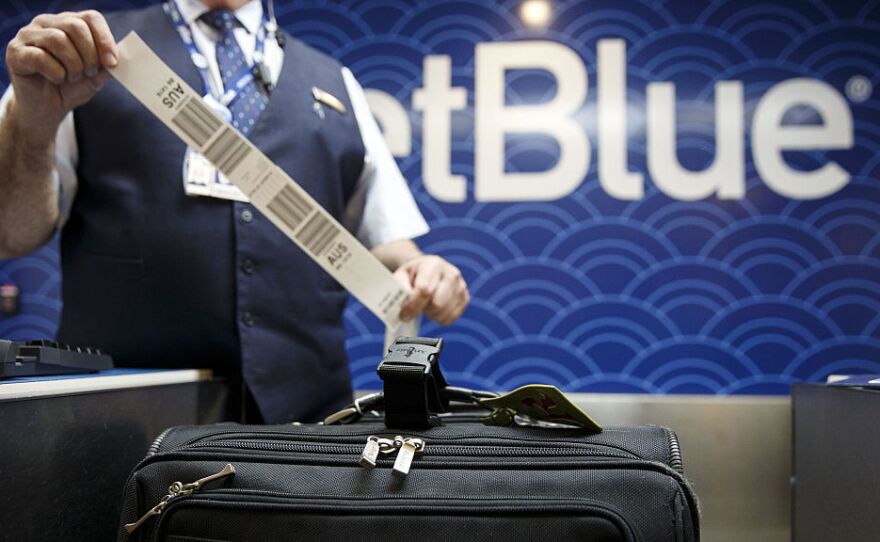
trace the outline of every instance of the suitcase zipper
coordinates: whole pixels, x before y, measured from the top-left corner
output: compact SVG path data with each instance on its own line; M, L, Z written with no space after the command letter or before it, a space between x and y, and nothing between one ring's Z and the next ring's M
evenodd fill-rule
M539 446L545 448L552 446L570 447L579 446L587 450L604 449L610 452L591 451L586 453L592 455L606 455L610 457L646 459L637 453L620 445L604 441L593 442L562 439L557 435L551 435L541 438L529 434L496 436L481 439L473 435L438 435L416 432L410 435L416 438L426 439L430 438L432 443L439 440L445 443L466 445L479 440L509 442L511 446L518 442L522 447ZM201 435L181 443L166 451L159 451L161 446L157 447L157 453L172 452L176 449L185 449L195 445L233 440L267 440L272 439L276 441L328 443L336 441L340 443L351 444L353 438L357 442L385 429L373 427L363 431L352 431L346 434L316 434L308 432L296 433L275 430L259 431L224 430L207 435ZM649 458L648 460L662 461L681 474L681 454L676 448L678 443L671 431L665 429L664 436L667 444L664 458ZM156 454L148 454L148 459Z
M276 428L268 428L264 431L233 429L216 430L211 434L202 434L175 445L176 449L186 448L196 443L229 440L275 439L299 442L308 441L325 442L329 439L336 440L349 440L353 437L365 438L375 432L384 430L384 428L369 428L363 431L352 430L345 434L325 434L321 435L304 432L281 431ZM664 432L667 444L665 458L646 458L664 462L678 472L682 474L681 454L676 435L667 429ZM540 445L555 444L568 447L573 442L551 434L538 438L533 434L525 433L519 436L507 435L500 437L506 441L519 441L527 445L535 443ZM638 453L611 442L597 441L599 442L582 442L584 447L595 448L599 447L615 450L628 455L622 457L647 459ZM165 431L154 443L147 455L147 459L159 453L173 452L174 449L162 450L166 434L171 431ZM438 438L447 441L475 440L471 435L443 435ZM421 438L429 437L436 438L436 436L416 432L413 436ZM611 427L608 431L615 430Z
M415 459L428 451L430 456L479 457L572 457L581 458L588 457L622 459L638 459L631 455L597 450L591 447L577 446L527 446L511 447L476 445L464 446L432 443L429 449L427 441L421 438L397 435L393 438L370 435L363 447L353 444L329 444L282 442L271 442L256 440L231 440L200 442L189 445L184 449L209 448L219 448L276 452L320 454L336 456L353 455L358 457L357 464L368 469L376 468L379 456L394 457L392 472L396 475L404 477L408 474Z
M168 513L160 517L151 534L150 540L156 541L162 532L166 516L175 512L181 507L213 506L234 510L249 509L273 509L294 510L303 512L334 513L344 510L348 513L376 514L380 509L377 505L381 502L381 513L429 513L433 516L438 513L470 514L477 510L482 514L513 512L517 514L530 513L544 514L549 512L582 513L587 512L610 521L622 531L627 541L636 541L635 531L630 522L615 509L581 498L564 499L531 497L527 499L508 498L504 499L480 498L440 499L408 498L346 497L307 495L248 489L226 488L188 496L171 502L167 509Z
M174 448L183 448L197 443L227 440L255 440L270 439L297 442L324 442L328 440L349 440L353 438L364 438L386 429L373 427L363 431L352 431L345 434L320 434L298 433L275 431L239 431L235 430L218 431L213 434L200 436L179 444ZM516 436L507 435L498 437L485 437L484 441L501 439L512 442L521 442L526 445L533 444L557 444L566 446L578 443L567 437L552 439L550 435L535 439L535 435L522 435ZM452 441L474 440L478 438L471 435L444 436L438 435L428 433L412 432L412 436L420 438L431 438L435 440ZM580 442L585 447L599 447L616 449L636 457L633 452L612 444L604 442ZM173 448L165 451L172 452Z
M135 522L123 525L126 531L130 534L137 530L142 524L152 517L160 515L172 500L185 495L189 495L200 490L206 484L210 482L228 477L235 474L235 467L231 464L226 464L222 470L214 474L202 478L191 483L185 484L179 481L175 481L169 486L168 493L161 499L159 503L149 510Z
M146 455L148 457L157 454L161 448L162 443L169 433L171 433L175 429L173 426L167 428L158 435L151 444Z
M631 459L644 459L629 450L603 443L593 443L553 440L539 440L505 437L489 439L435 437L431 440L433 448L439 445L464 449L504 449L541 450L566 449L579 450L585 455L592 455ZM230 442L264 443L268 446L327 448L332 454L332 449L359 443L376 435L367 432L348 435L295 435L295 439L289 434L226 432L209 440L200 439L188 442L164 453L172 453L177 450L217 446L224 447ZM416 433L408 438L427 441L426 435ZM497 446L498 441L510 444L507 446ZM391 438L387 434L376 438ZM270 440L265 437L274 437L279 440Z
M668 439L668 444L670 453L669 466L681 474L684 475L683 463L680 445L677 436L673 431L667 429Z

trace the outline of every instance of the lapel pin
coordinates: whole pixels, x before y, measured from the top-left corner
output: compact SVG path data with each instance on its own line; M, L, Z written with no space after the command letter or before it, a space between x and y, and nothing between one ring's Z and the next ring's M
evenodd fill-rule
M312 94L315 101L328 107L343 115L347 112L345 105L337 98L331 94L317 87L312 86Z

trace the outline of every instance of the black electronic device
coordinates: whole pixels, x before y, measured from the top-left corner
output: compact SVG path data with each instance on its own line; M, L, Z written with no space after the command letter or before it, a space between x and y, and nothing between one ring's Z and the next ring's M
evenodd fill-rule
M20 377L62 375L67 374L90 373L114 368L112 358L98 349L74 347L47 340L37 340L21 342L0 339L0 379Z

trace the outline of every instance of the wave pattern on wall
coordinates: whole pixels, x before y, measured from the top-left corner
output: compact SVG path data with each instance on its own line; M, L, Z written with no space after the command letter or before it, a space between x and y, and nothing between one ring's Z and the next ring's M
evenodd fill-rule
M856 145L845 152L804 152L786 157L793 166L808 170L834 158L852 175L848 186L829 198L801 202L776 195L759 177L750 152L746 151L746 197L741 200L683 202L668 198L646 178L645 196L637 201L614 200L601 189L597 176L595 144L596 46L599 39L620 38L627 42L630 171L648 172L644 120L646 84L655 81L675 82L679 115L678 156L686 168L704 169L714 158L714 84L725 79L743 81L747 120L763 93L776 82L795 77L818 78L842 92L853 76L866 76L876 88L880 83L880 48L875 45L880 22L879 2L712 2L558 1L550 28L542 32L523 27L517 16L518 2L278 1L279 22L292 34L344 61L365 86L387 92L409 109L412 92L421 86L423 56L440 53L451 56L453 84L469 89L469 108L454 116L451 171L468 177L468 201L449 205L432 198L422 183L421 115L409 112L414 134L413 154L398 160L433 231L420 241L426 251L442 254L463 269L474 301L461 321L446 329L426 321L422 333L445 338L444 369L454 384L506 390L530 382L547 382L571 391L738 394L785 394L793 381L824 379L830 373L880 372L880 176L880 100L851 101ZM474 201L474 47L479 42L550 38L579 52L590 78L589 96L580 117L594 147L592 164L582 185L570 196L554 202L484 203ZM59 309L56 252L50 247L29 258L1 264L0 279L13 279L24 291L25 315L0 321L0 337L50 335ZM353 302L346 311L352 377L357 388L380 388L375 372L384 332L362 305ZM556 162L559 150L544 138L514 137L508 142L508 171L543 169ZM527 103L552 95L554 84L544 73L529 73L509 78L508 103ZM54 2L26 8L20 1L1 8L0 36L6 40L38 10L68 8L77 3ZM101 7L126 5L105 1Z

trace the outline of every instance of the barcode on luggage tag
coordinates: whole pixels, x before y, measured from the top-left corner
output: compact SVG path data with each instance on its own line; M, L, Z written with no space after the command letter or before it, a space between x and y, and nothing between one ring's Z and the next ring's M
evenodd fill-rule
M297 228L313 209L313 207L306 199L302 197L290 186L286 186L268 203L268 208L293 231Z
M339 233L339 228L337 228L329 218L321 213L315 213L303 227L296 237L313 256L319 257L328 249Z
M219 130L223 123L199 98L190 98L172 119L173 123L195 142L196 146L201 147Z
M207 147L203 151L204 156L210 161L216 165L219 170L228 176L251 152L251 147L247 144L246 139L235 131L232 127L227 125L216 139Z
M173 118L172 122L194 141L197 147L201 148L221 129L220 133L208 147L203 150L203 155L217 166L219 170L228 176L251 152L250 146L246 144L246 139L216 116L202 100L197 98L190 98Z

